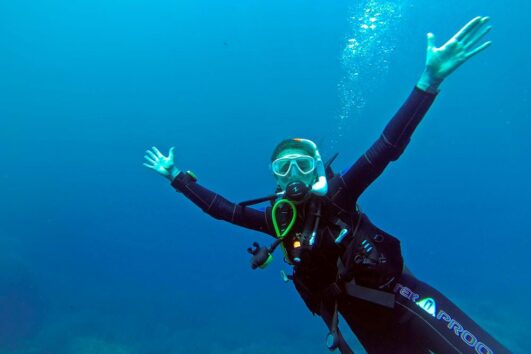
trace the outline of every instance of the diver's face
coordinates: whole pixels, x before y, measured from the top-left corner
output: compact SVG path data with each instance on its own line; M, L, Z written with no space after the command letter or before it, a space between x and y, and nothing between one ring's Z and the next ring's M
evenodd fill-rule
M276 160L272 163L272 167L276 181L282 190L285 190L288 184L296 181L304 183L308 187L314 183L316 178L315 165L315 161L313 157L309 156L305 150L291 148L283 150L278 156Z

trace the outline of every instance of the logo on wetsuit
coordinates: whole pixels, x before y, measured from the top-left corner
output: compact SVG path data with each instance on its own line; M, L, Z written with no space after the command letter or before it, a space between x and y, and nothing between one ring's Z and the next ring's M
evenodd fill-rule
M474 348L476 353L481 354L493 354L494 352L485 344L478 340L476 336L467 330L465 330L461 324L454 319L452 319L450 315L440 308L437 312L437 305L434 299L430 297L424 298L421 299L419 294L416 293L407 287L397 283L394 289L394 292L411 301L421 308L438 321L443 321L448 323L446 327L450 330L465 343L472 348Z
M424 299L417 301L416 304L429 314L434 317L436 317L436 304L434 299L432 298L424 298Z

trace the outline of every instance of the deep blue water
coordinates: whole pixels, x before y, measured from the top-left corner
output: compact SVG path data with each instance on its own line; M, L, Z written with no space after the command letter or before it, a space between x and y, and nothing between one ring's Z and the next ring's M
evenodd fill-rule
M494 44L451 75L405 152L362 196L361 207L377 225L401 239L405 262L418 277L436 287L514 352L531 353L529 300L531 292L529 251L531 180L530 49L529 1L336 1L214 1L2 0L0 8L0 353L10 353L325 353L325 326L308 312L291 284L283 284L277 272L285 267L278 252L275 264L263 271L251 271L246 249L253 240L268 241L264 236L211 219L170 187L168 182L142 166L144 151L155 144L165 152L175 145L177 166L195 171L201 183L235 202L268 194L275 187L267 163L274 145L286 137L301 136L316 140L325 156L340 152L335 169L347 168L376 138L413 87L423 69L427 31L434 32L439 46L475 15L490 15L494 28L488 37ZM360 29L368 13L377 17L377 26L369 31ZM363 47L354 54L347 46L354 37Z

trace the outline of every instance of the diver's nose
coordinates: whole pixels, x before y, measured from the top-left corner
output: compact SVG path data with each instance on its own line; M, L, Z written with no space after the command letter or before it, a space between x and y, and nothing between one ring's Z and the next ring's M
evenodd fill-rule
M297 166L291 165L290 167L289 176L292 177L299 177L300 175L300 174L297 168L295 167Z

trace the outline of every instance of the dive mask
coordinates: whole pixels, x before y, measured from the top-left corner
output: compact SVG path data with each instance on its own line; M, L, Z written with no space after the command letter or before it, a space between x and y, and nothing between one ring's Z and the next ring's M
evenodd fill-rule
M312 173L315 169L315 159L311 156L308 155L292 154L277 159L272 162L272 169L274 174L278 176L283 177L287 176L292 168L297 168L301 174L306 175Z

